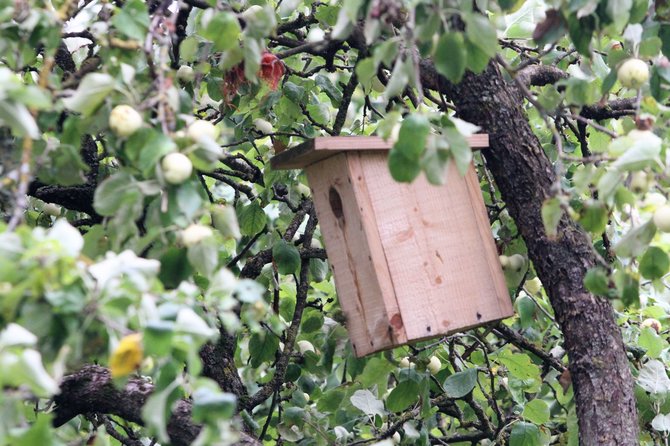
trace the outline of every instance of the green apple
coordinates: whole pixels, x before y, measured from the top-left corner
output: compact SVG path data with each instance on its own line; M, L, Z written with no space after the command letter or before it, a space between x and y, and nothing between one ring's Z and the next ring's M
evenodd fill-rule
M217 127L212 123L208 121L204 120L195 120L188 126L187 131L187 136L192 140L198 142L201 138L206 137L212 139L216 139L219 135L219 131Z
M302 340L297 342L298 351L302 354L304 354L308 351L310 351L316 354L316 350L312 343L306 340Z
M111 112L109 118L109 125L112 131L117 135L123 137L128 137L137 131L143 124L143 118L134 108L128 105L117 105Z
M432 375L436 375L441 369L442 368L442 364L439 358L438 357L433 355L430 358L427 368L430 372Z
M649 78L649 67L647 63L637 58L630 58L623 62L617 70L617 77L620 83L625 87L635 89L639 88L647 82Z
M665 232L670 232L670 205L664 205L658 208L657 208L653 215L653 221L656 226L660 231Z
M270 134L274 132L274 130L272 124L268 121L264 119L260 118L256 118L253 122L255 129L259 132L263 134Z
M531 295L537 295L540 291L542 287L542 284L539 278L535 277L535 278L525 281L525 288L527 292Z
M648 318L644 320L643 320L641 324L639 325L642 327L648 327L652 329L657 333L658 333L662 330L662 326L660 322L656 319L652 318Z
M62 207L56 204L52 203L45 203L42 209L44 213L50 216L52 216L57 217L61 215Z
M192 67L191 67L187 65L181 65L177 71L176 75L178 79L184 82L192 82L195 78L195 72Z
M213 236L213 232L211 228L207 226L199 224L192 224L181 232L181 241L185 247L191 247L199 243L208 238Z
M509 257L509 269L515 272L520 272L523 268L525 265L525 258L523 255L519 254L515 254Z
M630 187L633 192L642 194L647 192L653 182L653 177L645 172L643 171L634 171L631 175Z
M187 180L191 176L193 169L192 161L185 155L178 152L168 153L162 160L161 166L165 180L171 184L181 184Z

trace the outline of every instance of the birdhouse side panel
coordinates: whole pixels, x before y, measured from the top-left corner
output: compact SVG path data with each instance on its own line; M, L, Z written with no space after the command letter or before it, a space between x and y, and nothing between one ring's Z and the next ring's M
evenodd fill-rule
M339 154L307 167L306 171L330 264L334 275L339 302L347 320L347 328L356 355L361 356L393 346L395 341L389 334L389 323L384 296L393 291L390 286L388 268L374 260L383 257L383 250L369 212L361 212L362 205L355 190L350 173L346 154ZM380 275L387 278L385 283L380 279Z
M496 244L491 231L491 225L482 194L478 177L473 165L469 170L465 176L465 180L478 230L483 248L484 259L489 270L492 283L496 291L491 297L497 299L500 313L504 315L502 318L511 317L514 313L513 307L502 269Z
M489 261L496 252L487 218L484 223L478 215L485 211L482 199L473 201L466 179L458 173L452 162L448 168L446 185L440 186L430 185L422 175L410 184L395 182L389 174L385 154L377 154L366 158L364 177L366 178L375 219L391 276L404 328L408 339L415 340L458 331L487 322L504 318L512 314L507 289L499 286L504 280L500 266L493 268ZM472 167L468 175L476 175Z

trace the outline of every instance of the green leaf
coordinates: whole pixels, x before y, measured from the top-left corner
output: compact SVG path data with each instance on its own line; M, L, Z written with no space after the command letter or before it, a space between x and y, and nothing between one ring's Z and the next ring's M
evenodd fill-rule
M568 18L568 26L569 34L579 53L590 57L590 43L595 26L593 17L589 16L579 19L575 13Z
M542 445L539 428L533 424L522 422L517 422L513 427L510 435L509 446L540 446Z
M238 38L241 32L241 28L238 19L231 12L221 11L214 14L208 22L202 32L203 37L213 42L214 46L217 51L225 51L239 45Z
M400 56L396 61L388 83L382 97L387 101L399 95L401 95L414 75L414 67L411 56L404 59Z
M144 330L143 337L143 343L146 355L154 355L158 357L167 355L171 352L172 346L172 342L174 331L174 321L159 320L148 322Z
M478 372L476 368L470 368L463 371L452 374L446 379L443 386L446 394L451 398L460 398L466 395L472 391L476 385Z
M420 158L425 149L426 144L426 140L430 132L430 123L425 116L418 114L411 114L404 119L401 126L398 139L389 154L389 167L394 180L402 182L411 182L420 172Z
M609 283L609 277L605 271L601 267L597 267L589 270L586 274L584 278L584 284L587 290L597 295L607 296L610 292Z
M29 429L18 436L11 439L11 444L14 446L50 446L56 444L62 444L59 442L55 442L55 437L51 427L52 418L50 414L44 414L40 413L35 415L37 419L33 422Z
M89 116L95 112L102 103L115 88L116 82L114 78L108 74L102 73L89 73L84 77L73 95L63 99L64 106L72 111L80 113L85 117Z
M310 311L306 311L301 325L301 329L303 333L309 333L314 332L318 330L323 326L324 322L324 317L321 311L312 310Z
M394 145L392 150L402 153L408 158L418 160L425 148L426 143L426 139L430 132L430 122L425 116L416 113L408 115L403 121L399 133L398 140Z
M321 282L325 280L328 274L329 270L328 263L326 260L318 259L309 259L309 270L310 276L312 281L317 283Z
M178 149L173 140L163 133L151 128L143 128L132 134L128 139L124 147L124 151L133 162L136 167L140 169L145 177L150 176L163 156Z
M660 356L667 344L656 332L656 331L649 327L643 327L638 338L638 346L646 350L646 356L653 359L657 359Z
M372 83L373 79L377 76L377 67L373 59L374 58L367 58L356 63L356 74L361 85L366 92L370 92L372 87Z
M322 74L318 74L315 78L316 85L324 91L331 101L334 107L339 107L343 94L341 90L335 86L331 80L326 76ZM357 64L357 75L358 73L358 66L361 64Z
M496 29L488 18L481 14L477 13L469 13L462 15L466 23L466 34L469 41L470 41L490 57L494 57L498 50L498 42Z
M33 117L26 106L22 104L0 100L0 126L8 125L17 136L26 136L33 139L38 139L40 135L39 129Z
M288 242L282 239L281 239L275 243L272 250L273 260L277 267L279 273L284 275L296 273L300 265L301 261L300 253L294 244Z
M398 151L390 150L388 161L390 172L394 180L400 182L411 182L418 176L421 171L421 167L418 160L409 158L404 154Z
M504 350L498 357L498 361L505 366L509 370L510 374L516 378L523 380L535 379L539 379L540 375L540 370L538 366L532 362L530 358L527 354L519 353L513 353L508 350Z
M211 422L215 423L221 420L230 419L235 415L237 406L237 398L235 394L220 391L216 389L204 387L196 390L193 394L193 400L192 415L194 422Z
M266 5L260 8L250 8L242 13L242 17L245 21L246 26L244 32L247 35L257 39L263 38L272 33L276 25L276 15L274 10L270 5Z
M318 399L316 405L318 410L322 412L328 413L332 413L337 411L341 406L341 404L345 396L345 392L339 388L335 388L327 391Z
M149 24L149 18L148 9L146 3L140 0L132 0L125 3L120 11L112 18L112 23L115 28L124 35L132 39L138 40L143 42L147 35Z
M196 271L205 276L210 276L218 268L218 245L215 243L198 243L187 248L187 257L190 263Z
M250 363L251 367L258 368L263 362L267 362L273 360L276 352L279 347L279 339L271 333L254 333L249 341L249 345Z
M607 13L614 23L616 28L621 29L625 26L629 18L630 11L633 5L633 0L608 0L606 4L606 9Z
M242 235L251 236L255 235L263 230L267 222L267 217L264 211L256 201L254 201L245 206L238 206L237 211L238 221Z
M454 83L460 82L465 72L467 60L467 54L462 33L457 32L445 33L439 40L435 52L434 60L436 70L443 75L449 80Z
M584 105L591 104L597 101L598 98L599 90L596 83L581 79L569 78L569 79L562 81L561 84L566 86L565 100L571 105Z
M284 83L283 87L283 91L287 98L295 103L300 104L304 97L306 92L305 88L294 83L289 81Z
M216 205L212 211L212 222L214 227L225 237L231 237L235 239L240 239L241 234L237 217L235 210L232 206Z
M515 308L519 316L520 322L522 328L527 328L531 326L534 322L534 316L536 312L536 305L534 301L529 297L525 295L520 295L514 303Z
M488 54L478 47L468 39L465 39L465 44L467 60L467 68L473 72L477 74L481 73L485 70L488 65L490 58Z
M640 261L639 270L641 275L645 278L652 280L659 279L670 271L670 259L664 250L658 247L651 246L645 252Z
M664 364L660 361L655 359L646 363L641 369L637 378L637 383L646 391L652 394L664 394L670 392L670 378L668 378L667 371Z
M542 424L547 423L550 419L550 414L549 405L545 401L538 399L534 399L526 404L523 410L522 416L529 421L536 424Z
M356 380L361 383L362 386L366 388L372 388L376 387L380 393L384 393L388 386L388 378L390 373L389 362L383 359L375 357L371 357L367 362L362 372L356 376Z
M472 151L466 138L456 127L446 127L443 131L449 145L449 149L458 170L461 175L464 175L471 166L473 156Z
M141 199L141 195L134 178L127 172L121 171L109 177L102 182L95 191L94 198L94 208L101 216L113 216L125 203L134 203Z
M378 399L375 396L370 390L357 390L350 398L352 405L367 415L375 415L384 416L385 412L383 403Z
M402 381L392 390L387 399L386 402L387 409L392 412L401 412L419 400L419 384L415 381L410 379L408 380Z
M588 231L595 234L603 234L609 219L607 207L602 202L592 202L594 201L585 203L580 216L579 223Z
M179 392L176 391L179 385L177 381L173 381L163 389L159 391L155 391L151 394L142 408L142 418L145 422L156 434L161 442L169 443L169 436L167 430L167 424L171 411L171 404L179 397Z
M650 131L632 131L627 135L613 140L609 147L610 152L624 151L613 164L612 162L612 167L619 170L637 170L654 163L661 164L660 156L662 145L662 139Z
M666 57L670 57L670 24L664 23L659 27L658 35L662 42L662 52Z
M560 199L556 197L544 201L541 211L542 219L546 233L549 238L555 238L557 235L557 228L563 213Z
M654 225L652 219L645 224L635 227L625 234L613 248L617 255L623 257L635 257L645 251L656 233L656 226Z

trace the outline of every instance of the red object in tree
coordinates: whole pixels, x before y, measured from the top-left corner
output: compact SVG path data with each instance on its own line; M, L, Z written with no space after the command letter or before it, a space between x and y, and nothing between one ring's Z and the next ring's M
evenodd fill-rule
M276 90L281 79L285 73L285 68L283 62L275 55L266 50L262 55L261 60L260 69L257 75L261 79L267 83L272 90ZM230 103L238 91L241 85L248 82L244 74L244 63L242 62L231 69L226 75L223 82L222 89L225 100Z
M283 62L273 54L265 50L261 58L261 66L259 76L262 79L267 82L272 90L276 90L279 83L285 72L285 68Z

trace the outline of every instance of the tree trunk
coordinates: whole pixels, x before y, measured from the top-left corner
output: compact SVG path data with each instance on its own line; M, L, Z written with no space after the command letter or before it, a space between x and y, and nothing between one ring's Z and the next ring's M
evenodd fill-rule
M555 177L553 167L532 131L522 107L523 102L514 86L505 81L495 62L491 62L484 73L477 75L468 73L460 84L453 86L441 80L441 86L453 101L461 118L481 126L490 136L490 148L484 152L486 164L492 173L508 209L527 245L529 257L548 293L558 322L563 332L576 401L580 432L580 445L630 445L638 444L638 422L633 390L633 382L620 331L615 322L612 307L607 300L590 294L583 286L584 275L596 262L589 237L573 222L564 216L559 226L557 239L551 240L545 232L541 216L542 202L550 196L550 190Z

